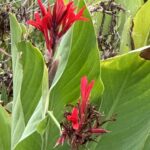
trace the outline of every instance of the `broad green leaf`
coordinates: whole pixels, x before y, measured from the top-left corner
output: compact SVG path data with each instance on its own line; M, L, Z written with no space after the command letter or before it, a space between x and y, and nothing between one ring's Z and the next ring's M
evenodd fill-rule
M125 10L125 12L120 13L119 16L118 23L117 21L118 27L120 38L120 51L121 53L124 52L132 50L134 47L132 43L133 42L131 38L131 34L132 20L135 15L139 9L143 4L144 3L143 0L133 0L135 1L131 0L130 1L128 0L116 0L116 2L122 6Z
M34 143L38 143L36 147L38 148L35 148L41 150L42 141L41 136L36 131L36 126L41 120L44 116L45 109L46 105L46 97L48 90L47 70L46 70L44 62L43 57L39 50L31 45L29 42L23 42L19 43L21 40L21 31L20 26L17 22L17 21L13 15L10 15L10 17L12 48L11 46L14 68L13 66L14 88L13 86L14 94L13 106L12 129L12 139L11 137L12 142L11 149L14 150L14 149L19 150L26 150L24 149L32 150L33 146Z
M134 16L135 15L137 11L141 6L142 5L144 4L143 0L136 0L132 1L126 0L115 0L116 2L122 5L125 9L128 16L132 16L130 15Z
M97 46L97 42L92 22L90 18L89 11L85 10L84 16L90 19L86 22L81 21L76 23L72 29L72 33L71 40L68 40L68 36L67 38L66 36L68 43L65 44L70 46L65 47L65 49L69 49L68 52L70 52L67 64L63 73L60 79L54 88L52 88L51 96L53 97L54 95L61 98L64 104L69 102L70 101L74 101L72 100L64 97L67 97L68 89L69 88L73 89L74 91L73 93L69 93L69 95L73 95L75 101L79 96L79 92L80 80L83 75L87 75L90 79L88 80L95 79L99 80L100 71L96 68L99 68L99 54ZM79 8L83 7L86 4L81 0L79 4ZM53 108L53 100L50 100L50 108ZM101 87L100 92L102 93L103 86L98 83ZM59 93L60 94L55 95L55 94L58 89ZM71 88L74 87L76 88ZM73 96L68 96L71 97Z
M40 121L36 127L37 132L42 135L45 133L48 123L49 119L49 116L47 116L42 120Z
M150 125L150 93L150 60L146 60L139 56L141 52L146 51L148 56L150 53L150 47L144 47L144 48L110 59L106 60L101 63L102 73L102 80L104 84L105 88L104 93L102 97L103 101L102 100L101 110L109 119L113 114L117 114L116 121L108 124L104 127L113 132L103 135L100 140L98 144L93 144L91 150L100 150L98 149L107 150L141 150L149 146L147 141L149 141Z
M22 108L20 107L21 103L20 99L20 95L22 80L23 73L22 72L22 66L19 61L20 57L20 54L17 49L17 43L21 41L21 37L22 33L21 28L14 15L10 14L10 20L11 38L11 50L12 56L13 74L13 102L12 115L12 119L11 136L11 150L13 150L13 148L20 138L25 126L23 112Z
M21 102L23 110L25 122L26 125L27 123L35 109L38 103L41 96L42 90L42 86L44 67L44 62L43 57L39 50L38 49L34 47L29 43L21 42L23 43L19 43L18 48L18 49L21 53L21 57L20 60L22 64L23 74L23 78L21 90Z
M150 11L150 1L147 1L139 10L136 15L133 21L134 21L134 25L132 35L134 42L135 48L140 48L140 47L148 45L149 43L148 44L148 39L150 31L150 21L149 17Z
M17 21L14 15L12 14L10 14L10 23L11 37L11 48L12 60L13 68L13 72L15 71L16 63L18 59L17 60L18 54L17 47L17 43L21 41L22 34L22 30L20 25ZM14 82L16 83L15 80Z
M3 150L10 150L11 144L11 128L10 123L11 125L11 120L9 119L11 119L9 115L4 108L0 105L0 149Z
M125 10L125 12L120 14L119 17L119 21L118 23L120 27L119 28L120 34L121 34L124 27L125 22L127 21L128 17L133 18L135 14L136 14L138 10L143 4L144 3L143 0L133 0L135 1L131 0L133 1L125 0L116 0L116 2L122 6Z
M146 138L145 144L143 148L143 150L149 150L150 148L150 135L148 135L147 140Z
M93 91L92 97L91 98L96 100L101 95L103 90L103 86L100 80L100 72L99 59L99 55L97 46L97 42L93 26L88 10L86 8L84 15L85 16L90 20L86 22L77 22L74 26L72 30L72 33L71 40L69 40L67 44L70 52L67 64L62 75L60 79L52 90L50 94L50 104L49 109L53 111L54 113L55 118L59 121L61 121L62 116L64 109L64 105L68 103L77 102L76 100L79 98L80 92L80 80L82 76L87 75L89 80L94 79L96 80L95 88ZM49 137L50 143L49 147L53 147L55 144L60 133L59 134L59 130L56 126L54 122L53 124L50 124L50 128L51 128ZM80 0L79 4L79 8L83 7L85 4L83 0ZM66 147L62 147L62 149L65 148Z
M46 67L45 66L43 78L42 91L42 95L38 105L37 106L35 110L27 124L16 148L16 150L26 150L24 149L28 148L28 150L32 150L34 143L38 143L37 146L36 150L41 150L44 142L43 143L43 138L42 136L46 129L45 129L47 126L47 121L48 117L45 117L45 114L47 110L48 98L49 94L48 96L48 72Z
M27 150L25 149L32 150L33 148L33 146L35 149L36 150L41 150L42 144L42 138L40 134L38 133L40 132L36 132L38 125L42 119L42 101L40 101L40 102L31 118L25 128L16 146L15 145L15 150ZM36 146L35 148L34 145L36 144Z
M38 143L37 148L35 149L39 150L38 149L40 150L42 146L42 142L41 135L36 132L36 127L40 121L41 121L44 116L45 107L47 102L46 102L48 94L48 80L47 71L46 67L44 70L44 63L43 58L41 54L37 48L33 47L30 43L22 42L18 44L18 50L22 53L20 61L23 67L23 79L21 87L21 104L23 104L17 107L21 107L23 111L24 124L25 124L24 130L16 146L15 145L15 150L23 150L28 149L28 150L32 149L34 143Z
M35 132L29 136L24 140L17 144L17 147L15 147L15 150L34 150L32 149L37 150L41 150L42 142L41 136L38 136L40 135L36 132Z

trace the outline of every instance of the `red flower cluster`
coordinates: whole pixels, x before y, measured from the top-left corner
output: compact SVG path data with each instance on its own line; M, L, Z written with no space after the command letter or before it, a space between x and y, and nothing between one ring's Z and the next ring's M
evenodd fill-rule
M101 114L97 111L96 110L94 106L91 106L89 100L90 94L94 84L94 80L89 83L88 82L87 77L83 76L81 80L81 97L77 106L74 106L71 113L67 112L65 114L66 122L62 123L62 128L63 128L61 136L58 140L56 144L56 145L63 144L65 140L69 140L70 144L74 149L81 145L85 144L87 141L91 141L92 139L92 137L90 137L94 134L101 134L110 132L100 127L104 122L101 122Z
M74 3L72 2L70 2L66 5L65 5L63 0L56 0L56 1L52 10L51 10L49 5L48 8L45 7L41 1L42 0L38 0L38 4L40 8L41 14L40 16L39 12L35 12L34 16L35 18L35 20L28 20L27 23L33 26L39 30L44 34L45 39L47 48L49 52L50 56L54 55L55 47L58 41L66 32L72 25L75 22L79 20L81 20L86 21L87 19L83 17L84 8L82 8L76 15L75 12L74 12L76 8L74 7Z
M89 103L89 96L93 87L94 83L94 80L90 82L92 83L87 84L89 83L88 82L87 77L84 76L81 80L81 100L79 100L79 109L76 107L73 108L71 115L69 115L67 116L67 120L72 122L72 126L74 130L78 130L79 131L81 129L85 122L86 116L88 109L87 110ZM108 132L104 129L99 129L94 128L90 129L91 132L96 133L103 133Z
M87 109L87 108L89 101L89 96L91 91L94 84L94 80L90 83L88 84L87 78L85 77L83 77L81 81L81 100L79 100L79 111L77 107L74 107L72 111L72 114L67 116L67 120L71 121L72 123L72 125L73 129L78 130L82 127L82 125L84 122ZM80 121L79 119L80 116ZM80 111L80 115L79 113Z

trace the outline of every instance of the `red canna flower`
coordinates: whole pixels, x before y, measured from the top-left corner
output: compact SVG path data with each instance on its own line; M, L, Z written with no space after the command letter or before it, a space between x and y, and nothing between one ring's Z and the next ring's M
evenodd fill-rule
M74 149L78 149L79 146L85 144L86 144L86 142L94 140L92 137L94 135L99 135L110 132L111 131L106 130L100 127L103 125L103 124L109 121L113 121L115 120L114 118L107 120L103 121L101 120L102 116L100 112L96 111L96 108L90 104L89 98L90 96L91 91L94 85L94 80L92 80L89 84L86 76L83 76L81 80L81 88L80 86L81 92L81 97L77 106L72 106L72 113L66 112L64 114L66 121L61 123L63 131L63 133L56 143L56 145L59 145L64 143L65 140L68 140L73 150Z
M46 43L47 48L49 52L49 55L52 56L54 55L56 45L59 40L66 32L72 25L75 22L80 20L85 21L89 20L88 19L83 17L83 13L85 8L83 8L77 13L75 13L75 9L74 4L73 2L69 2L66 6L63 0L56 0L56 1L52 10L51 10L49 5L48 8L45 7L41 1L42 0L38 0L38 4L40 8L41 14L39 12L35 12L34 16L35 20L28 20L27 23L33 26L39 30L44 34L44 36Z

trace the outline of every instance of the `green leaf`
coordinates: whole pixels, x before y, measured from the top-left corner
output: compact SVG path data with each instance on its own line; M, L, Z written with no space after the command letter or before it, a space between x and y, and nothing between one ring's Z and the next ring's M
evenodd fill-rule
M11 144L11 128L10 123L11 125L10 117L9 115L4 108L0 105L0 136L1 134L0 139L0 149L3 150L10 150Z
M85 22L81 21L76 23L71 31L73 35L69 38L71 38L66 45L70 45L64 48L70 50L66 50L70 52L69 56L68 61L60 79L57 83L52 89L51 93L50 94L50 102L49 109L54 112L54 115L60 123L62 119L62 115L64 111L64 105L68 103L76 103L80 95L80 80L82 76L87 75L89 80L95 79L96 80L95 85L93 91L94 94L92 94L91 99L95 100L99 98L103 91L103 86L100 79L100 71L99 58L99 54L97 46L97 41L94 30L90 15L87 9L86 8L84 15L85 17L89 18L89 22ZM50 144L51 145L47 146L52 148L55 144L59 135L59 130L54 123L51 122L50 127L51 128L50 133L48 139L50 139ZM84 0L80 0L79 4L79 8L85 6ZM61 147L64 148L65 150L65 147Z
M143 0L133 0L135 1L131 0L132 1L126 0L116 0L116 2L122 6L125 10L126 11L119 14L119 18L117 22L119 28L117 29L119 29L120 41L120 52L122 53L132 50L134 47L132 42L133 42L131 38L131 34L132 20L135 15L139 9L144 3Z
M137 11L141 6L142 5L144 4L143 0L136 0L132 1L126 0L116 0L116 2L120 4L125 8L126 12L127 15L130 16L134 16L135 15Z
M41 150L42 140L40 136L37 132L35 132L29 136L24 141L23 139L20 143L19 142L15 148L15 150L33 150L33 148L36 150Z
M143 46L145 46L149 44L148 41L148 39L150 31L150 21L149 17L150 11L150 1L147 1L139 10L136 15L134 19L134 25L132 35L134 42L135 48L139 48Z
M11 50L12 58L13 70L14 73L16 65L18 58L17 60L18 54L17 47L17 43L21 41L22 34L22 30L20 25L17 21L14 15L12 14L10 14L10 23L11 37Z
M146 139L145 144L143 150L149 150L150 148L150 134L147 138L147 141Z
M144 3L143 0L136 0L132 1L126 0L116 0L116 2L122 6L125 10L125 12L120 14L119 15L119 23L118 21L120 28L119 26L119 31L121 34L124 27L125 23L128 19L129 17L132 18L133 18L135 14L136 14L138 10L143 4Z
M40 120L40 124L39 122L37 126L36 125L37 131L38 133L42 135L45 133L48 123L49 119L48 121L49 117L50 116L46 116L41 122Z
M100 149L105 150L141 150L149 146L146 141L149 140L150 126L150 98L149 100L150 94L150 61L140 57L143 50L149 55L150 53L150 47L144 47L144 48L116 57L106 60L101 63L102 73L102 80L104 84L105 88L104 95L103 93L102 99L103 99L101 107L101 111L105 113L108 119L114 114L117 114L116 121L103 126L112 132L104 135L103 134L98 144L93 144L91 150L95 149L96 150Z
M11 136L11 149L13 149L13 148L20 138L25 126L24 121L23 112L21 106L20 108L21 103L20 99L20 95L22 80L23 73L22 72L22 66L19 61L20 57L20 53L18 51L17 47L17 43L21 41L21 38L22 32L21 28L14 15L10 14L10 20L11 38L11 50L12 56L13 74L13 106L12 119Z
M44 62L43 57L41 53L38 49L34 47L28 42L19 42L21 41L21 31L20 26L17 21L13 15L10 15L11 32L12 39L11 37L12 43L13 43L11 48L12 52L14 68L13 70L14 84L13 90L14 92L13 108L12 127L12 144L11 149L14 150L24 150L29 149L27 150L32 150L33 147L35 143L38 143L35 148L36 150L41 149L42 143L42 139L40 134L36 132L36 127L41 120L45 117L45 112L48 106L48 98L47 100L48 92L48 76L47 69ZM20 38L16 39L16 37L20 37Z
M31 45L31 44L27 42L20 42L18 46L19 51L22 52L21 58L20 61L22 63L23 73L23 79L21 87L21 96L20 100L22 105L17 106L22 109L24 122L25 125L24 130L21 134L20 138L15 148L15 150L24 150L27 148L32 150L33 144L34 143L38 143L36 150L41 149L42 143L41 135L36 132L36 127L45 115L44 112L47 110L44 110L48 107L46 106L48 98L47 99L48 93L48 77L47 68L43 66L45 66L44 61L42 56L39 50ZM20 124L17 126L19 127L22 125Z
M39 50L31 45L30 43L29 43L22 42L18 44L18 49L21 53L22 54L20 60L22 64L23 74L23 78L21 90L21 102L24 115L25 124L27 124L27 123L35 109L38 103L42 93L43 71L44 73L44 62L43 57Z
M89 80L93 79L100 80L99 76L101 71L96 68L100 68L99 63L99 54L97 46L97 42L92 22L88 11L86 9L84 15L84 16L90 19L88 22L82 22L84 21L77 22L74 26L72 30L72 36L68 38L72 38L65 44L70 46L65 47L65 49L69 49L68 51L70 52L67 64L63 73L60 79L56 85L52 90L51 94L52 98L56 96L63 101L64 104L75 100L79 97L79 92L80 80L83 75L87 75L89 78ZM100 87L100 89L98 95L102 94L103 85L98 83ZM84 6L86 4L82 1L80 1L79 6L80 8ZM53 100L50 99L50 107L53 108L53 104ZM71 89L75 90L71 93L67 91ZM59 94L55 94L58 92L59 90ZM73 98L68 98L68 96ZM54 105L56 105L57 101L56 103Z

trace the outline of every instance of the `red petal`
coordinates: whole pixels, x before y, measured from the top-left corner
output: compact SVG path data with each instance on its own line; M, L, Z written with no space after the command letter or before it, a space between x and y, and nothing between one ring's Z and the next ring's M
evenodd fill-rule
M35 12L34 15L35 20L38 22L40 22L41 21L40 16L41 15L37 12Z
M81 114L84 114L86 103L87 102L86 95L86 89L88 82L87 78L85 75L83 78L82 76L81 83L81 90L80 88L81 92L81 102L80 106L81 110Z
M78 130L79 128L79 123L77 122L72 124L74 130Z
M83 78L82 76L81 83L81 96L84 101L86 93L86 89L88 82L87 77L85 75Z
M72 114L67 116L67 120L72 122L72 125L73 129L77 130L78 128L79 130L78 116L79 111L78 110L75 106L72 111Z
M28 24L29 24L40 30L42 33L43 31L40 24L37 22L32 20L28 20L27 23Z
M57 141L54 147L54 148L61 144L62 146L64 143L66 138L66 134L63 132L61 136Z
M110 131L100 128L93 128L89 131L92 133L94 133L101 134L110 132Z
M48 6L48 10L47 15L49 19L48 22L48 28L51 29L52 25L52 15L50 10L50 6Z
M42 0L38 0L38 2L42 15L45 16L47 12L46 8L45 7L41 1Z
M86 106L89 98L89 96L94 84L94 79L92 82L91 80L91 84L90 82L88 86L88 81L86 76L84 76L83 78L82 76L81 83L81 101L82 99L81 103L80 108L81 106L81 114L84 113L85 113Z
M53 22L58 26L56 27L60 26L61 21L64 16L64 15L66 12L66 7L63 0L56 0L53 11Z
M78 120L78 110L75 106L72 111L72 114L67 116L67 120L74 122L77 122Z
M87 84L86 94L85 95L85 99L87 99L88 101L89 97L89 96L94 85L94 80L92 80L91 83L90 82L88 86Z

